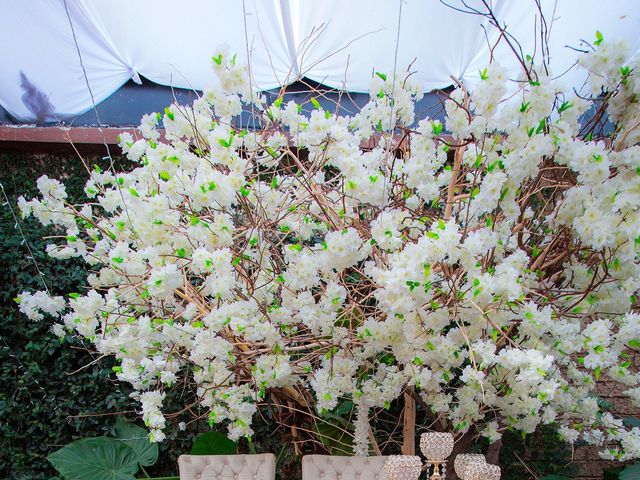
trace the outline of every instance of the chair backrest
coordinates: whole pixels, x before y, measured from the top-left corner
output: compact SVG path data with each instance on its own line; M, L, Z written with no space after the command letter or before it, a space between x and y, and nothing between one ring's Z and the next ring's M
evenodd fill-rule
M320 455L304 455L302 461L302 480L387 480L387 476L383 470L383 466L387 458L386 456L342 456Z
M256 454L252 455L181 455L178 459L180 480L275 480L275 456L271 454Z

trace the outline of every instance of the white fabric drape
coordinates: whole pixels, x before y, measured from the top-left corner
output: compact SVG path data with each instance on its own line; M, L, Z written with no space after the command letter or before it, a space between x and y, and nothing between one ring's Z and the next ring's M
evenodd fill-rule
M15 117L26 120L55 120L66 115L84 112L92 105L63 1L58 0L18 2L2 0L0 12L0 72L0 104ZM81 0L67 0L67 5L73 24L87 74L96 103L109 96L132 76L130 68L113 45L107 32L100 27L100 20ZM48 96L49 106L45 104L46 100L43 96Z
M303 76L333 87L354 91L367 91L372 72L412 71L425 90L450 86L452 74L473 86L490 57L489 46L499 35L483 17L460 13L438 0L391 0L187 0L180 2L168 0L0 0L0 63L0 104L19 120L56 120L87 111L93 106L73 38L70 21L74 28L94 102L99 103L130 79L139 80L139 74L159 84L202 90L215 81L210 68L211 55L219 44L228 44L243 62L249 53L255 87L269 89L290 83ZM602 32L606 40L624 39L635 54L640 48L640 3L636 0L541 0L550 31L549 41L553 73L560 74L574 63L578 53L566 46L579 47L581 38L593 42L596 29ZM492 0L497 17L518 40L524 53L539 53L539 26L534 0ZM493 54L515 77L519 69L513 55L503 43ZM574 70L565 77L568 86L579 86L584 80L584 74ZM462 8L461 0L448 0L448 4Z

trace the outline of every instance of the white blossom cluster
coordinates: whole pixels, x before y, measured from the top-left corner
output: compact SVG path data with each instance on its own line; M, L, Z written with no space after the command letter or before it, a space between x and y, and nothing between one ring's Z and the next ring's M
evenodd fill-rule
M634 358L640 348L640 318L637 295L640 285L640 172L639 119L640 81L635 65L624 66L622 46L603 43L580 61L590 71L595 105L603 105L613 126L611 134L601 134L580 118L593 102L563 92L551 75L531 63L514 90L501 67L494 63L481 73L482 83L471 93L460 85L446 103L446 122L425 119L410 129L421 90L408 79L374 75L370 102L355 116L339 116L317 103L309 116L298 104L277 99L270 107L251 88L247 69L224 49L213 58L218 85L188 107L176 105L143 118L139 139L123 133L120 147L135 165L130 171L94 170L84 189L89 199L84 205L69 205L63 184L43 176L38 182L41 197L19 203L23 214L60 227L64 236L47 250L55 258L81 257L91 269L88 293L69 297L58 333L73 332L91 341L100 354L116 356L118 378L131 384L154 442L164 438L163 400L169 388L189 388L211 423L225 423L231 439L252 435L251 419L272 388L306 408L329 412L347 398L355 404L355 452L367 453L370 438L369 415L377 409L387 408L409 388L418 393L434 417L439 416L459 435L470 432L498 440L505 429L533 432L540 424L556 424L564 440L597 444L608 458L640 458L640 433L600 409L594 390L604 377L622 384L634 403L640 401L640 378ZM23 293L20 309L34 320L63 309L59 298ZM261 115L261 129L251 132L233 126L243 107ZM375 146L363 152L362 142L375 136ZM299 394L309 387L312 397Z

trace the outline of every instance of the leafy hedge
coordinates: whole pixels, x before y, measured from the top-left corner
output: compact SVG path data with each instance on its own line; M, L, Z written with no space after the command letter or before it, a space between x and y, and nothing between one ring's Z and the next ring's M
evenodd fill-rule
M0 424L0 477L33 480L59 478L47 459L47 455L74 439L82 436L101 435L112 429L113 419L108 414L133 408L125 391L118 386L114 387L108 378L111 365L110 361L101 361L76 373L68 375L95 360L76 342L71 349L51 333L48 321L37 323L27 321L19 312L13 299L20 291L42 289L41 280L18 231L8 206L4 205L0 212L1 217L0 278L3 287L0 291ZM18 154L0 154L0 179L16 213L16 200L19 195L31 196L36 193L35 181L42 174L65 178L71 197L81 196L85 172L80 161L65 161L55 157ZM43 235L52 234L32 220L21 222L24 233L52 293L61 294L77 290L87 275L79 261L51 262L44 253ZM97 413L102 416L82 416Z
M536 433L523 437L518 433L508 432L504 435L500 452L500 464L503 470L502 479L518 479L531 478L533 472L539 479L548 475L550 479L576 475L577 471L576 465L571 463L572 452L570 446L558 438L557 431L551 426L542 426Z

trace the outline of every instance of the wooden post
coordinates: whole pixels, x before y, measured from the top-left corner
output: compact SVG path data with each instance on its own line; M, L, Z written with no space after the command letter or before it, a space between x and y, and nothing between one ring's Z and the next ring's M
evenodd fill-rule
M415 400L412 395L413 391L413 387L408 387L404 393L403 427L403 443L401 449L401 454L406 455L415 455L415 430L416 408Z

